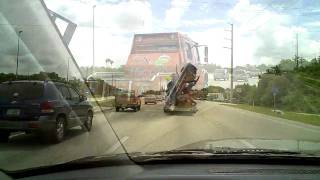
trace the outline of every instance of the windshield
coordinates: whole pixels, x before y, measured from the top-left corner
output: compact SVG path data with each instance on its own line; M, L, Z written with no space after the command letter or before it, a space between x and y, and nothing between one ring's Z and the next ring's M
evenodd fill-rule
M43 84L39 83L26 82L12 83L8 82L10 83L0 84L0 90L1 98L9 99L14 98L22 100L39 99L43 94Z
M296 1L242 0L225 1L193 0L132 0L128 1L72 0L67 1L47 0L0 0L0 169L17 170L63 163L85 157L141 152L146 153L180 149L206 149L222 147L284 150L298 152L312 152L314 156L320 155L320 53L319 14L320 2L305 0Z

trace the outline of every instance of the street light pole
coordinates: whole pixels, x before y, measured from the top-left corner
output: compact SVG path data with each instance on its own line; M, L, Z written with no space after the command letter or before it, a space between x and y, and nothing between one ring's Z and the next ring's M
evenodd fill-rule
M93 31L93 43L92 41L93 45L92 43L93 51L93 59L92 70L92 74L94 74L95 68L94 70L95 66L95 9L96 5L93 5L92 10L93 8L93 21L92 25Z
M230 69L231 77L231 82L230 87L231 85L230 94L230 101L232 104L233 92L233 24L229 24L231 25L231 71Z
M18 33L18 42L17 49L16 64L16 80L18 77L18 73L19 59L20 44L20 40L21 34L23 31L20 30Z

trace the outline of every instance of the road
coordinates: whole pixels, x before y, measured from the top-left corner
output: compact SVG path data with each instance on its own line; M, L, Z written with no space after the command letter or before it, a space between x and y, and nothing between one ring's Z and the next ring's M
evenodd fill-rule
M52 145L39 142L36 136L32 135L18 134L11 136L9 144L0 144L0 167L6 167L6 169L20 169L35 166L52 164L68 161L86 156L113 153L123 153L120 144L116 139L111 129L106 120L108 119L117 133L121 141L129 152L142 152L170 150L182 147L189 144L204 140L217 140L222 139L245 138L245 140L231 141L227 140L216 144L216 146L242 146L250 148L260 148L264 146L276 148L281 147L283 143L256 143L249 138L276 139L287 139L289 144L291 139L319 141L320 137L320 128L291 121L251 112L223 105L213 102L202 101L198 103L198 107L199 111L194 115L181 113L170 115L163 113L162 108L162 104L152 105L143 105L141 111L137 112L122 112L106 111L105 113L99 112L95 114L93 127L91 132L89 133L77 128L70 130L64 142ZM310 147L315 149L315 145L311 144ZM320 149L319 144L316 147Z

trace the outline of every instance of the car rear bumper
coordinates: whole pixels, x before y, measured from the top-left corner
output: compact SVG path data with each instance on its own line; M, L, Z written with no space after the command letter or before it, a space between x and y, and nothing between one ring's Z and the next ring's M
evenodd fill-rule
M119 104L115 106L118 108L134 108L140 106L140 104L120 104L122 105Z
M197 107L195 106L183 106L185 107L177 106L166 106L165 109L167 112L194 112L194 113L198 111Z
M0 120L0 131L4 130L11 131L47 131L53 128L55 128L55 118L54 118L51 116L40 116L38 121L20 121L4 120Z

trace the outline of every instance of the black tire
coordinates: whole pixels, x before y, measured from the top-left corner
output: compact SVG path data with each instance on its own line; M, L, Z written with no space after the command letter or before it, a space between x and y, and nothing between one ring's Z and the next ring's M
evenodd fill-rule
M140 104L137 108L137 109L139 112L141 108Z
M87 119L84 123L83 128L84 129L89 132L90 131L92 127L93 115L92 111L89 111L87 115Z
M119 112L119 109L121 108L117 107L116 108L116 112Z
M144 103L147 104L147 102Z
M0 142L1 142L5 143L9 141L10 132L9 132L3 131L5 132L0 132Z
M62 142L65 136L66 128L66 118L62 116L59 116L56 120L56 124L54 129L52 129L50 137L49 136L50 140L54 143L57 143Z
M137 112L137 107L134 107L133 110L135 112Z

